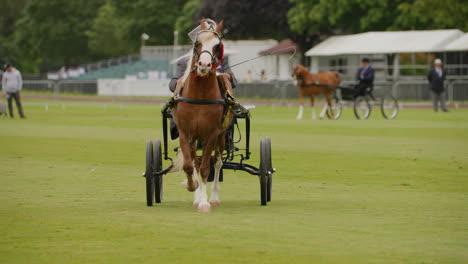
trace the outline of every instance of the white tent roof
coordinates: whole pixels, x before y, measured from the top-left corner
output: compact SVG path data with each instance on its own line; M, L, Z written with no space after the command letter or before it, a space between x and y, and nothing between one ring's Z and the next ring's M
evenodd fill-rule
M447 51L468 51L468 33L466 33L460 37L446 46L445 49Z
M450 30L435 30L413 31L398 31L376 32L369 32L351 35L335 36L329 38L306 52L306 56L327 56L357 54L378 54L401 53L426 52L434 52L445 51L446 45L464 35L462 31L455 29Z

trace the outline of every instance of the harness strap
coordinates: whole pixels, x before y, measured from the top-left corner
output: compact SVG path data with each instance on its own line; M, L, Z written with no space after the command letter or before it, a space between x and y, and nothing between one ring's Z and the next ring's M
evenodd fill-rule
M216 104L220 104L225 105L226 103L224 99L212 99L208 100L194 99L183 97L178 97L174 99L176 103L177 102L183 102L193 104L203 105Z

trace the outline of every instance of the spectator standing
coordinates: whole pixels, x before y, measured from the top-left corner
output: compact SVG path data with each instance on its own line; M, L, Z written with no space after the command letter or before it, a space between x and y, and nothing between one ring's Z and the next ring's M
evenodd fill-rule
M10 64L5 64L5 71L3 74L2 82L2 86L3 92L7 99L8 103L8 107L9 113L11 118L14 118L13 107L12 102L14 98L20 117L22 118L26 118L23 111L21 102L20 93L22 86L22 80L21 73Z
M434 62L434 66L429 72L427 77L430 84L430 88L432 92L433 100L433 108L436 113L438 110L439 100L442 111L448 112L446 105L444 86L444 82L446 77L446 73L442 66L442 61L438 57Z
M251 83L252 81L252 74L251 70L248 70L246 75L245 82L247 83Z
M268 81L267 76L265 70L262 70L260 76L260 81L264 83L266 83Z

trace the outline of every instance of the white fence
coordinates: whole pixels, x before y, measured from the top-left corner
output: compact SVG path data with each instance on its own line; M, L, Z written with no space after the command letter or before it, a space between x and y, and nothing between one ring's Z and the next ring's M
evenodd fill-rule
M97 83L97 95L116 96L170 96L171 94L168 87L170 80L138 80L116 79L100 79Z

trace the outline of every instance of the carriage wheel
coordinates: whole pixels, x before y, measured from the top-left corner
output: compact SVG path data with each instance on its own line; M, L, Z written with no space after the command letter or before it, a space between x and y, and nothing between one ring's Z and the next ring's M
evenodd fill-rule
M332 117L330 110L330 108L327 108L326 114L329 119L335 120L339 119L342 113L342 105L338 98L334 98L332 101L332 107L334 115Z
M260 145L260 166L259 171L260 185L261 205L265 206L271 199L272 182L272 178L271 171L272 173L271 159L271 140L267 137L261 140Z
M369 101L367 97L361 96L359 96L355 99L354 104L354 111L356 118L362 120L366 119L370 116L371 112L371 106Z
M396 99L392 96L391 95L387 95L382 98L381 107L381 111L383 116L387 119L394 119L397 115L399 111L398 103Z
M154 141L153 154L153 168L154 172L161 172L162 170L162 160L161 143L159 139L158 139ZM155 175L154 177L154 181L155 199L156 203L160 203L162 202L163 192L163 176L162 174L160 175Z
M146 167L145 171L146 185L146 192L147 206L153 206L154 197L154 193L155 187L154 187L153 166L153 143L150 141L148 141L146 147Z

